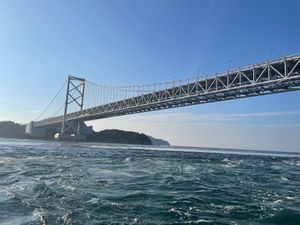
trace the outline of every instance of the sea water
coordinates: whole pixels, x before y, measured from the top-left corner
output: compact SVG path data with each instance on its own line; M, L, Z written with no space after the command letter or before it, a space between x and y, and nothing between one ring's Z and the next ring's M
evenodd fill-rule
M83 225L110 224L269 224L300 224L300 155L296 153L265 152L222 149L190 148L184 147L163 147L90 143L74 143L5 139L0 139L0 225L40 225L73 224Z

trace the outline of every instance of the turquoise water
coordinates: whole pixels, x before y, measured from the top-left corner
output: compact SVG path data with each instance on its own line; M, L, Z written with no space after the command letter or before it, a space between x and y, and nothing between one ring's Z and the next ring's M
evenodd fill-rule
M300 224L300 155L274 152L246 152L237 150L173 147L164 148L122 145L53 142L0 139L0 225L28 225L85 224L89 225L98 224L253 224Z

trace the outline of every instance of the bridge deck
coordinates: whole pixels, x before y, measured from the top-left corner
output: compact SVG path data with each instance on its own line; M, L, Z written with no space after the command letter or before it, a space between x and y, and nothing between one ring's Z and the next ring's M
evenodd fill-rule
M223 74L174 87L122 100L72 113L66 114L66 120L71 121L86 121L104 118L131 114L163 109L186 106L235 99L270 94L290 91L299 90L300 86L300 54L291 56L279 60L275 60L260 64L246 67ZM61 123L63 119L63 115L34 122L35 127Z

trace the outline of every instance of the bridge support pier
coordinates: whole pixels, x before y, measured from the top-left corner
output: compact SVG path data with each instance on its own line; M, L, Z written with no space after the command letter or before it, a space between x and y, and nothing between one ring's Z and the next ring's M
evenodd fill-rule
M34 123L32 120L30 123L26 125L26 134L27 134L33 137L40 138L44 138L46 137L46 133L47 133L46 127L34 127Z
M59 139L59 140L66 141L72 141L81 142L86 140L86 135L81 134L77 134L71 135L73 134L68 134L64 133L66 134L60 134Z
M87 137L87 135L91 134L93 131L93 130L92 126L88 126L83 122L68 122L66 123L65 124L65 128L63 133L60 133L59 138L60 140L67 141L85 141Z
M93 128L92 126L88 126L83 122L68 122L68 125L63 134L60 133L61 129L62 129L62 125L60 124L53 125L35 126L34 122L30 122L26 127L26 134L30 135L31 137L45 139L54 139L55 134L59 133L58 139L60 140L67 141L85 141L88 135L92 133L93 132ZM75 128L77 129L73 129L73 127Z

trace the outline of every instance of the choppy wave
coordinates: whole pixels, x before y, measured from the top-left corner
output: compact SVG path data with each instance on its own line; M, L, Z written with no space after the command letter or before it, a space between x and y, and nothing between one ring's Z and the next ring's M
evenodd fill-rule
M275 153L217 149L173 147L158 148L154 147L84 143L77 144L70 143L0 139L0 225L31 225L86 224L90 225L103 224L253 224L300 224L300 159L299 154Z

